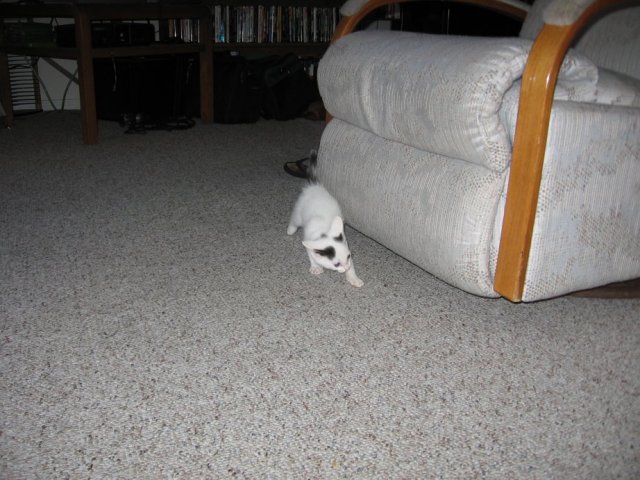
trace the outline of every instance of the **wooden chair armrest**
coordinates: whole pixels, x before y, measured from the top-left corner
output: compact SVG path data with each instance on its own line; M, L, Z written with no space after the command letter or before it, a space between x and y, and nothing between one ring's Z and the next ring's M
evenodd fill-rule
M532 46L523 75L508 187L494 285L496 292L515 303L522 300L539 192L551 110L558 73L567 51L577 37L591 21L612 10L640 4L637 0L597 0L584 10L574 23L563 26L545 24Z
M420 0L370 0L364 3L354 14L342 16L332 38L332 42L352 32L363 18L371 12L383 6ZM528 4L514 0L507 2L503 0L452 0L459 3L475 5L496 11L517 19L523 20L528 12Z

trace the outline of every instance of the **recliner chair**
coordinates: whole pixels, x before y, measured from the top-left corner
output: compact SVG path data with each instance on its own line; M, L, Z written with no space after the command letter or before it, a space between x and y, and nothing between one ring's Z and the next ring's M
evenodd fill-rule
M318 177L340 202L348 224L443 280L470 293L490 297L502 296L513 301L533 301L640 277L640 5L639 1L607 0L536 0L532 6L513 0L468 0L525 20L519 38L486 38L385 31L352 31L369 11L395 1L377 0L348 0L341 9L342 18L331 45L318 66L319 90L331 119L323 133L318 154Z

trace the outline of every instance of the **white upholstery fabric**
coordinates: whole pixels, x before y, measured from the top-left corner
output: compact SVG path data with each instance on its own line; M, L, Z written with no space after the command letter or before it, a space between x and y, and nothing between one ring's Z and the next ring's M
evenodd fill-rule
M554 0L546 7L543 13L543 21L548 24L560 26L569 25L575 22L580 16L590 5L594 3L594 0Z
M535 0L532 5L522 25L519 37L534 40L542 28L545 22L545 10L550 7L557 8L552 5L557 2L566 3L566 0ZM551 21L558 23L553 17Z
M341 204L348 223L439 278L468 292L489 297L497 296L492 289L505 193L507 172L496 172L459 160L448 158L385 139L338 119L332 119L324 132L319 152L318 176ZM523 301L533 301L640 275L640 218L637 208L640 203L640 112L633 109L556 101L552 120L555 132L550 135L537 215ZM518 95L515 88L505 100L508 105L501 114L513 136ZM584 128L575 129L576 122Z
M486 248L497 241L493 237L496 211L506 174L494 171L460 160L448 158L385 139L344 121L334 118L327 126L322 136L318 160L318 177L340 203L347 223L436 276L471 293L486 296L497 296L493 290L490 269L490 249Z
M628 76L602 68L599 71L594 102L607 105L614 105L634 107L640 107L640 81Z
M615 11L603 17L594 23L578 40L574 46L575 50L585 55L597 65L640 79L640 15L640 7L632 7ZM562 10L565 0L535 0L520 32L520 37L533 40L539 33L544 23L546 8ZM550 12L549 16L554 16Z
M340 7L340 14L344 16L351 16L358 12L369 0L348 0Z
M321 61L318 73L320 91L328 111L334 116L391 140L454 158L460 158L499 171L504 170L510 157L511 145L507 135L497 116L504 93L522 74L531 42L526 40L507 38L477 38L380 31L355 32L336 42L327 52ZM565 62L558 82L561 87L590 99L594 96L597 74L597 68L583 56L569 54Z
M589 29L584 36L579 39L575 46L576 50L582 53L599 66L628 75L640 80L640 7L634 7L614 12L604 17Z
M598 69L597 82L595 85L586 85L581 82L563 82L558 84L554 93L554 100L574 101L584 103L596 103L606 105L613 105L633 107L640 107L640 81L625 75L605 69ZM516 106L520 89L521 81L519 78L508 91L514 90ZM505 97L513 94L505 93ZM503 105L505 100L503 97Z
M326 108L334 117L323 132L318 159L318 177L339 200L348 223L432 274L468 292L494 298L493 285L520 91L521 77L532 39L542 23L540 19L530 18L520 39L471 38L390 32L357 32L331 45L321 62L317 78ZM523 300L534 301L612 282L640 277L640 27L640 7L609 15L579 40L580 53L571 50L562 67L555 95ZM540 15L550 0L537 0L529 15ZM607 67L598 69L592 60Z
M583 104L572 102L555 102L551 123L531 251L523 300L535 300L613 282L640 277L640 111L636 109Z
M531 301L640 276L640 131L640 109L576 102L554 101L539 200L536 216L523 300ZM505 96L500 117L511 137L514 137L519 93L519 88L516 84ZM499 235L501 225L497 224L495 236ZM499 205L497 216L500 217L503 206ZM496 271L492 258L491 275ZM506 199L503 191L501 203Z

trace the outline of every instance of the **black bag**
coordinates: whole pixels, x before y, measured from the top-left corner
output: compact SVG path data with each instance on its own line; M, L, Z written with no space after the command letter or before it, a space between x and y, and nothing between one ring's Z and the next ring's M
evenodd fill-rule
M292 53L284 56L275 55L251 60L230 52L215 52L214 57L214 121L218 123L252 123L257 121L261 115L267 119L287 120L301 116L309 105L320 98L316 82L305 71L305 62ZM194 89L188 97L194 102L188 106L188 110L194 110L197 116L199 103L198 78L198 62L190 76L196 80Z
M284 56L274 56L255 61L262 71L263 87L262 116L267 119L287 120L301 116L312 102L320 99L316 82L305 72L305 62L292 53Z
M214 54L214 121L220 123L252 123L257 121L261 112L261 95L262 85L261 72L253 63L239 55L234 55L228 52Z

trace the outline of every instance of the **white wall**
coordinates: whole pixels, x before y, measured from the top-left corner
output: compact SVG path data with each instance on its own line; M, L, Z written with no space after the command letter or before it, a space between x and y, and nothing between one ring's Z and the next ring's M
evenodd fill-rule
M52 106L45 94L43 86L41 84L41 92L43 107L44 110L52 110L62 108L62 101L65 89L68 85L69 79L46 62L40 58L38 65L38 71L44 86L48 90L53 102ZM78 87L77 83L72 82L65 98L64 110L80 110L80 100ZM66 69L69 73L75 73L77 66L76 60L52 59L57 63ZM73 23L73 19L63 18L59 18L54 21L56 25L68 24Z
M69 79L46 62L40 58L37 66L38 74L42 82L40 87L42 102L42 106L44 110L54 110L62 108L63 95L69 81ZM79 110L80 106L79 91L76 83L72 83L69 87L64 106L64 110ZM76 69L77 62L73 60L52 59L72 74ZM73 23L71 19L60 18L55 21L54 25ZM43 23L49 23L52 19L46 18L33 20ZM51 102L45 93L45 87L51 97Z
M62 108L63 98L69 79L40 58L38 65L38 73L43 85L40 86L43 110L48 111ZM64 110L80 110L79 90L76 83L72 83L68 89L64 106ZM55 61L72 73L76 70L77 61L55 59ZM0 103L0 116L6 114ZM50 101L45 93L44 86L48 91L52 101Z
M38 63L38 72L42 82L41 89L42 105L44 110L48 110L61 109L63 100L64 92L69 82L68 78L48 64L44 60L40 59ZM64 110L80 110L80 100L78 86L75 82L72 82L65 97L64 106ZM57 63L66 69L69 73L74 73L78 64L75 60L52 59ZM45 93L44 88L48 90L52 103L47 97Z

